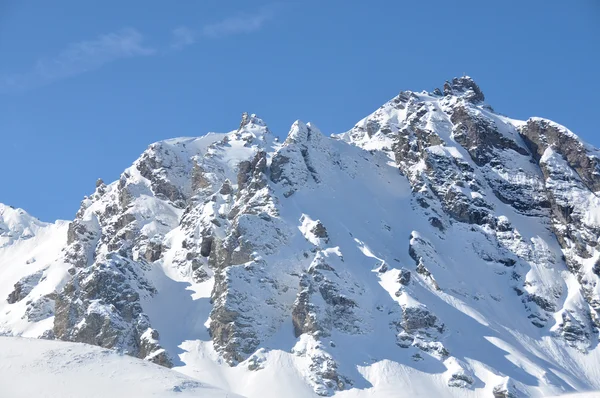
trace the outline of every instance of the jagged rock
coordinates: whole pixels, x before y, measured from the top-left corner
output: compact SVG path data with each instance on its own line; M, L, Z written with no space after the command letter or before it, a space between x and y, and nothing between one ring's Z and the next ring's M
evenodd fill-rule
M564 311L561 316L562 322L559 323L556 328L556 333L567 341L569 345L578 349L586 353L588 347L590 338L593 333L588 323L578 319L569 311Z
M320 221L318 221L311 231L316 237L320 238L325 239L326 242L328 242L328 236L326 228L323 225Z
M508 380L503 383L494 387L493 390L493 394L494 398L518 398L519 396L518 391L512 383Z
M243 161L238 166L238 176L237 178L238 190L245 188L247 183L253 179L255 185L251 188L256 190L262 188L263 179L259 178L252 178L259 175L265 171L267 163L266 160L266 152L260 150L251 161Z
M317 334L321 329L317 322L316 312L314 306L310 301L311 295L315 293L307 276L303 276L300 282L300 286L301 290L298 295L292 311L292 321L294 328L294 333L297 338L304 333Z
M554 304L552 303L547 299L543 297L533 294L529 294L526 301L530 301L534 302L542 309L549 312L555 312L556 309Z
M209 257L211 252L213 241L214 238L212 236L208 236L203 238L201 245L200 254L204 257Z
M310 153L312 148L320 145L323 135L312 126L298 121L293 126L284 144L273 156L270 168L271 181L282 186L285 190L284 197L289 197L296 191L298 187L303 185L310 179L316 183L320 182L318 172L312 162Z
M264 369L266 360L265 353L266 350L262 349L259 349L246 361L248 365L247 366L248 370L253 371Z
M411 278L411 274L410 271L403 269L399 272L398 281L401 285L407 286L410 282Z
M238 129L238 131L240 131L246 126L247 126L250 121L249 113L245 112L242 115L242 117L240 125Z
M464 76L459 78L455 78L450 82L446 81L444 85L444 95L455 95L460 96L464 98L468 101L476 103L479 102L483 102L485 99L484 95L477 84L468 76Z
M144 253L144 257L148 262L152 262L156 261L160 258L162 253L164 249L161 243L154 241L150 241L147 245Z
M577 136L572 133L563 127L545 119L536 118L532 118L521 128L520 132L535 158L539 162L547 148L552 148L564 158L571 168L576 171L579 176L590 190L595 192L600 190L600 158L593 156L589 156L588 152Z
M441 334L443 331L443 325L438 324L438 319L432 314L428 311L421 308L411 307L407 307L403 309L403 318L401 324L402 328L409 333L421 329L432 328L436 328Z
M56 338L69 341L81 342L109 348L118 348L130 354L143 358L148 357L147 346L143 351L142 337L149 328L148 316L144 314L139 301L139 292L133 285L137 275L134 264L128 259L112 255L105 263L98 263L78 271L57 296L53 331ZM157 356L156 360L164 364L163 356Z
M229 180L227 178L223 183L223 184L220 190L219 191L220 194L224 195L228 195L233 193L233 189Z
M143 154L136 166L141 175L150 181L153 192L159 197L167 199L177 204L186 199L180 189L166 178L166 170L173 166L169 164L163 164L162 157L168 154L168 150L160 145L152 144L148 151Z
M439 265L437 261L437 254L431 243L423 238L414 230L411 234L411 238L409 244L409 254L416 264L416 272L426 278L433 285L436 290L440 289L432 274L426 265L427 262L435 265Z
M528 155L528 151L515 142L499 132L497 127L489 120L483 117L474 115L467 107L461 106L454 109L450 119L454 125L454 139L469 151L472 159L478 166L482 166L488 163L494 159L494 149L501 150L512 150L522 155Z
M204 189L210 187L211 183L206 176L206 172L199 164L195 162L192 171L192 190L195 191L199 189Z
M311 357L312 361L309 369L321 381L315 391L319 396L330 396L333 391L339 391L344 390L349 381L338 374L337 364L330 357L324 356L315 356Z
M39 282L43 275L43 271L39 271L31 275L26 276L21 279L14 285L14 289L7 298L7 302L10 304L13 304L22 300L29 295L29 294L35 287Z
M439 218L435 217L431 217L429 220L431 225L439 230L441 231L439 232L444 232L445 230L445 228L442 222Z
M159 335L156 330L149 328L140 336L139 357L150 361L156 364L171 368L173 364L165 349L162 348L159 343Z
M448 386L451 387L467 388L471 386L474 382L473 378L467 375L460 373L456 373L458 374L452 374L450 379L448 381Z
M300 289L292 310L292 320L294 327L294 332L297 337L305 333L310 334L318 338L328 336L334 328L347 333L355 334L361 332L360 322L355 310L358 305L343 292L347 289L353 292L356 282L341 277L336 270L337 266L341 266L342 260L337 252L333 249L326 249L317 252L307 271L302 276L300 280Z
M31 322L38 322L51 317L54 313L55 309L54 294L42 296L34 300L28 301L26 304L26 308L24 318Z

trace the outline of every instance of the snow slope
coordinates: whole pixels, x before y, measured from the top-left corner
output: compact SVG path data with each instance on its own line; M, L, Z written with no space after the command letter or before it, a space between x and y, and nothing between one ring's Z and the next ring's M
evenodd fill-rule
M216 398L236 398L234 394L225 392L184 376L177 372L128 356L119 355L109 350L84 344L19 338L0 337L0 396L14 398L46 397L51 398L80 398L181 397Z
M39 337L52 326L53 318L53 305L45 296L56 291L66 279L66 268L60 260L60 253L66 244L68 221L58 221L53 224L44 223L29 215L23 210L0 204L0 334L15 334L30 337ZM18 296L11 300L6 298L15 290L14 285L22 281Z

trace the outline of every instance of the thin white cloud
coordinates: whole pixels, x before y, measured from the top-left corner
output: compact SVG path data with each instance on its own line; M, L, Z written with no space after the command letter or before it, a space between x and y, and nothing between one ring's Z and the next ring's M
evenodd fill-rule
M195 43L202 38L213 39L235 35L252 33L261 29L265 23L274 17L276 6L272 5L267 7L264 7L253 13L244 13L226 18L218 22L206 25L199 30L192 29L186 26L180 26L172 31L171 49L180 50Z
M197 32L185 26L180 26L172 31L172 37L171 48L174 49L179 50L187 46L191 45L195 43L197 39Z
M234 35L254 32L260 30L266 22L274 17L274 7L264 7L255 13L241 14L227 18L217 23L206 25L202 30L202 35L211 38L217 38Z
M0 92L7 92L22 91L48 84L57 80L63 79L97 69L104 65L119 59L153 55L156 50L143 44L143 35L133 28L127 28L119 31L102 35L93 40L71 43L54 57L39 59L30 71L25 73L5 76L0 80Z
M72 43L53 57L39 59L29 71L23 73L0 76L0 94L25 91L90 71L101 68L102 66L120 59L154 55L158 53L156 49L145 45L143 34L132 28L126 28L119 31L102 35L92 40ZM202 38L209 39L221 38L234 35L251 33L259 30L275 15L276 5L271 5L260 9L252 13L244 13L226 18L218 22L206 25L199 30L195 30L185 26L181 26L173 30L170 46L171 50L180 50L195 43Z

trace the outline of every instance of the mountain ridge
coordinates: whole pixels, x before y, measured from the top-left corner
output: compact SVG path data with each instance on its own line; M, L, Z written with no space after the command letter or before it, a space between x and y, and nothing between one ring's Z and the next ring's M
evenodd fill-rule
M84 199L74 221L57 232L65 239L34 274L10 281L33 289L3 288L16 299L0 308L0 332L87 343L112 348L199 377L206 371L211 384L250 397L266 395L251 380L267 382L280 394L352 396L399 391L456 396L533 396L599 389L598 346L600 199L600 153L564 127L540 117L521 122L493 112L476 82L464 75L429 93L402 92L344 133L325 137L313 124L296 121L282 143L256 115L244 114L238 129L226 134L213 133L197 138L178 138L153 143L114 183L97 182L95 193ZM26 297L29 306L44 306L44 314L16 328L13 315ZM278 366L285 366L286 382L297 387L296 394L273 377ZM23 242L18 239L5 249L8 253ZM9 267L0 255L0 269Z

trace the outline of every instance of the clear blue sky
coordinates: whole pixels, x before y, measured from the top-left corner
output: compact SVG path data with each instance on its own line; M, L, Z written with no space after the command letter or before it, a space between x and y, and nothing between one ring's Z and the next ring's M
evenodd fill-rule
M178 136L197 136L209 131L228 131L236 128L243 110L260 115L278 135L285 135L295 119L314 122L326 134L343 132L402 90L432 90L448 79L467 73L479 83L489 102L498 111L516 118L543 116L564 124L593 145L600 146L598 111L600 44L600 4L599 0L411 1L358 1L316 0L290 1L192 0L162 1L0 0L0 202L23 208L43 220L72 219L83 196L92 192L96 178L112 181L153 141Z

